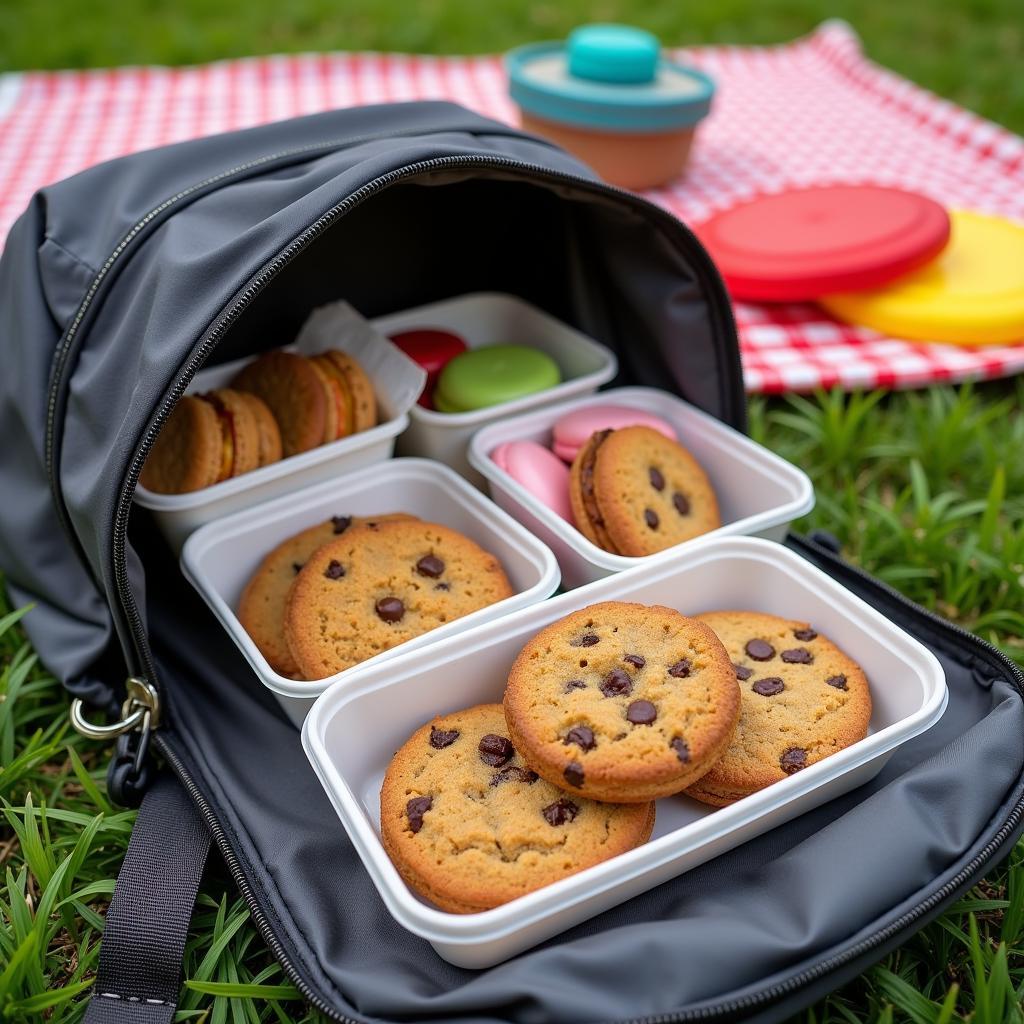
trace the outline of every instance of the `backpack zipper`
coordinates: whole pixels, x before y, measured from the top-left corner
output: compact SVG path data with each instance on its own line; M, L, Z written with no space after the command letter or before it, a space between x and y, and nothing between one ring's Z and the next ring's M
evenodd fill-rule
M91 311L102 289L128 250L143 237L147 227L163 222L162 215L185 201L202 195L250 172L280 162L317 157L385 138L417 137L425 134L422 127L401 132L371 133L356 137L308 144L255 158L206 178L178 192L153 208L134 224L109 255L95 275L72 320L57 345L51 366L44 436L44 461L59 522L87 572L93 573L70 520L61 491L56 453L57 415L59 400L67 388L71 359L82 324ZM523 133L497 125L485 132L464 125L455 124L434 130L475 135L523 137ZM549 140L531 136L532 141L556 148Z
M919 920L959 893L982 872L991 859L1016 831L1024 814L1024 797L1020 797L994 836L952 879L895 921L845 950L792 977L749 996L707 1004L697 1009L626 1019L615 1024L678 1024L730 1016L755 1010L794 993L875 949L909 929ZM253 922L289 978L306 1001L326 1016L343 1024L366 1024L360 1020L341 1013L317 993L304 979L276 936L260 906L221 824L187 769L165 737L158 734L154 740L160 752L171 766L200 810L233 878L249 907ZM1024 699L1024 673L992 644L912 602L895 589L822 547L800 539L799 543L824 555L827 559L940 629L955 636L961 644L974 648L1008 672L1011 682Z

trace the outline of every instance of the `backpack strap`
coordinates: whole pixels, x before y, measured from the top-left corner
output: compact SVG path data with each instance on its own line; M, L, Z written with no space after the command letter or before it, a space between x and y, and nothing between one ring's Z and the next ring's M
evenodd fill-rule
M188 794L173 776L164 772L150 788L142 802L108 910L93 994L84 1018L84 1024L171 1024L177 1005L185 943L198 888L211 843L211 836Z

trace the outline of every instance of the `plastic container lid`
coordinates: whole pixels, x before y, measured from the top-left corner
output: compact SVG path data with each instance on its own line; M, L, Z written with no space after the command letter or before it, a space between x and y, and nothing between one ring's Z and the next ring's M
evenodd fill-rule
M823 306L839 318L901 338L967 345L1004 344L1024 340L1024 225L980 213L952 210L952 235L949 245L935 261L885 288L861 294L832 295L822 299Z
M525 111L536 117L575 126L622 133L644 133L670 131L692 126L708 114L714 89L713 80L702 72L662 58L657 38L642 30L622 25L598 24L577 28L566 41L533 43L512 50L506 57L512 99Z
M790 190L753 199L714 216L696 230L722 272L733 298L754 301L808 301L833 293L878 287L925 264L941 252L949 239L950 223L946 209L926 197L894 188L866 185L841 185Z

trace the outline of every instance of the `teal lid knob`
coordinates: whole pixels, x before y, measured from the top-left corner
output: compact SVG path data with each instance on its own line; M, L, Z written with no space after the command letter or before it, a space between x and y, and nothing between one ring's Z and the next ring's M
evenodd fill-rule
M659 40L651 33L629 26L610 24L595 24L578 28L571 33L567 42L568 65L571 76L600 82L626 84L643 84L653 82L656 76L660 52Z

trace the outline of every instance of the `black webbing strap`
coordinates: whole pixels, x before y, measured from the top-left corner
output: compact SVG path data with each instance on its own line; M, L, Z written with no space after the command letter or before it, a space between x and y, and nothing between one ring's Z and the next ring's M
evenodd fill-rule
M175 778L165 773L157 779L143 800L106 917L96 980L84 1024L170 1024L176 1009L186 937L200 880L211 843L209 832L190 798Z

